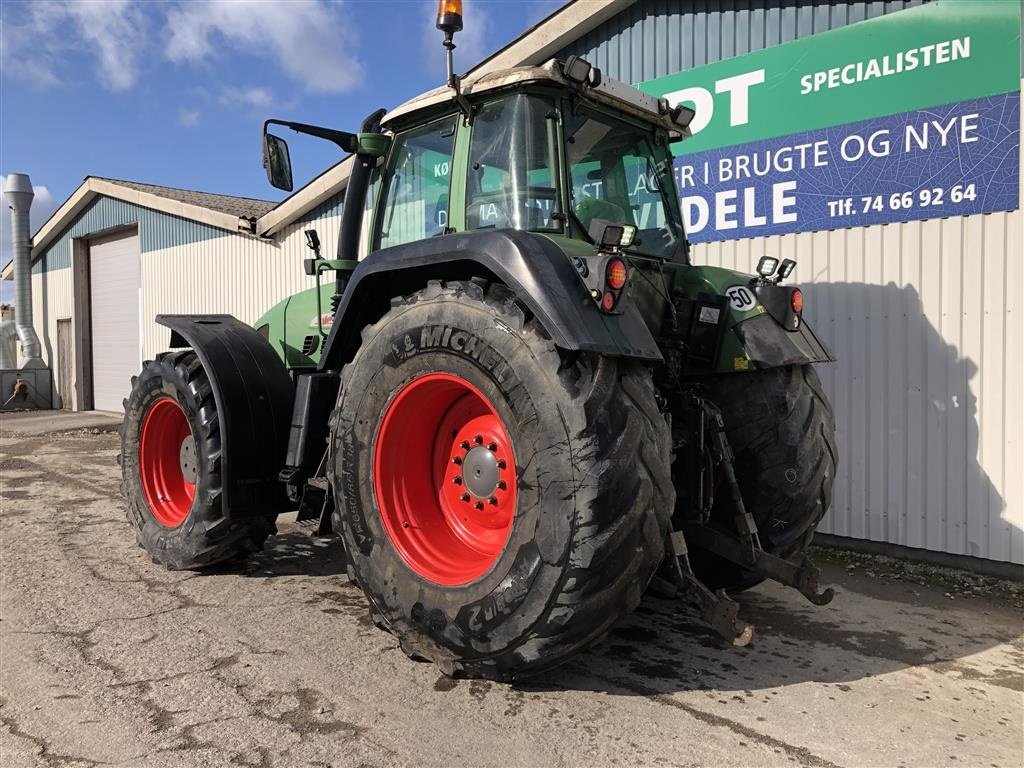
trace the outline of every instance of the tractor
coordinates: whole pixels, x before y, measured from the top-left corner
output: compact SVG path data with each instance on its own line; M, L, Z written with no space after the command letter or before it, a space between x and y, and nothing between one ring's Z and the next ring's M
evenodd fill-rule
M289 147L270 127L279 126L337 143L350 166L336 258L324 257L315 228L305 232L312 254L303 264L317 286L289 297L250 326L229 315L159 315L157 321L170 329L170 351L144 364L125 403L120 456L128 519L150 559L171 569L199 569L259 551L285 511L342 543L348 578L364 591L372 619L414 659L433 661L447 675L509 680L545 671L598 641L651 590L687 601L726 639L741 646L752 637L731 595L769 578L796 588L817 605L831 600L805 550L830 503L837 460L833 412L812 365L834 360L805 318L802 290L785 284L796 263L764 256L753 276L690 262L670 145L688 137L694 112L610 79L578 56L461 79L452 68L453 34L462 29L461 2L442 0L438 20L447 51L448 83L393 110L370 114L355 133L275 119L263 124L263 160L271 184L289 192L293 185Z

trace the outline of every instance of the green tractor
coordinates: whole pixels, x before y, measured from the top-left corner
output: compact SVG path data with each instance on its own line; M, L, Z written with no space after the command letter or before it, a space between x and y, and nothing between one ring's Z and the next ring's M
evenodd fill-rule
M267 127L281 125L334 142L351 155L337 259L321 257L317 232L306 232L314 256L304 264L319 286L284 300L250 327L228 315L158 316L171 331L171 351L144 365L127 401L122 434L123 492L139 543L155 561L173 569L201 568L256 552L276 530L275 517L288 510L341 538L350 578L364 591L374 623L395 635L407 655L433 661L448 675L508 679L543 671L599 640L653 588L694 603L705 620L734 644L751 639L729 594L769 578L794 587L818 605L832 599L804 552L831 500L836 456L833 413L811 364L833 360L803 317L801 289L781 284L795 264L765 257L754 276L690 264L669 144L687 137L693 112L614 81L578 57L461 80L451 70L452 37L462 19L442 2L449 83L386 114L380 109L355 133L271 120L264 127L263 163L274 186L292 190L288 146Z

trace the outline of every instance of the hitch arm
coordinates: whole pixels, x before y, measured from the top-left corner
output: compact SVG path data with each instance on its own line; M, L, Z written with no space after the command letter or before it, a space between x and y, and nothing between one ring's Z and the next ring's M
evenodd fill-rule
M834 598L834 591L831 587L819 592L820 569L806 556L797 564L768 553L759 547L753 550L753 559L747 545L734 535L706 526L688 526L683 527L688 538L695 544L760 575L796 589L815 605L826 605Z
M723 588L713 593L695 576L689 562L684 534L679 531L671 531L668 537L667 548L671 554L665 560L666 577L655 575L654 586L667 597L682 599L697 606L703 621L712 627L717 633L737 647L747 646L753 637L753 626L738 621L739 605L728 596Z

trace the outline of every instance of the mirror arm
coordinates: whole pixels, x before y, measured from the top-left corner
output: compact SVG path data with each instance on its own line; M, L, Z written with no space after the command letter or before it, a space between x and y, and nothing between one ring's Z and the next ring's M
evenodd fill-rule
M358 136L352 133L308 124L272 119L267 119L264 124L264 133L269 125L281 125L299 133L310 135L333 142L346 152L353 153L358 152Z

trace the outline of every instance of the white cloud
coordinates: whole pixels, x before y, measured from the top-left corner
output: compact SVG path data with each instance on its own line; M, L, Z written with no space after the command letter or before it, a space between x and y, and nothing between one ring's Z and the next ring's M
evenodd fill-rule
M220 100L223 105L231 107L240 106L245 106L259 108L269 108L275 104L274 96L268 88L262 87L225 87L222 91Z
M32 185L35 196L30 211L30 230L33 235L60 205L45 185ZM0 213L0 269L12 259L12 250L10 220L10 213L5 200ZM0 302L7 303L13 303L13 282L7 281L0 281ZM0 176L0 187L6 180L6 174Z
M184 127L194 127L199 124L200 114L199 110L180 109L178 113L178 124Z
M62 57L69 51L83 52L95 57L100 81L110 90L128 90L138 80L141 55L147 45L148 23L141 5L130 0L91 0L87 2L48 1L31 3L24 18L15 20L5 19L2 63L5 74L23 78L37 87L50 87L61 83L59 70Z
M264 0L214 0L208 3L191 3L172 7L167 14L168 40L165 53L171 61L199 64L214 60L225 46L253 55L270 57L292 78L312 91L340 92L352 89L361 81L363 70L358 60L348 52L353 42L349 23L337 4L328 4L319 0L295 0L291 2L268 2Z

